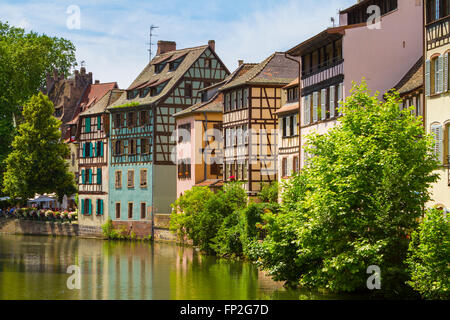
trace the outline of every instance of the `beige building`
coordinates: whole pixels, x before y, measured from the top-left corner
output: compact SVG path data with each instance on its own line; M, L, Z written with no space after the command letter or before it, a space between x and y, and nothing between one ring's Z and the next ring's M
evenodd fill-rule
M450 29L450 3L446 0L426 0L424 14L425 24L425 96L425 124L427 131L433 133L436 139L435 153L440 164L438 172L440 176L439 181L432 186L432 201L429 205L436 205L449 211L450 209L450 139L450 121L449 66L450 38L449 27Z

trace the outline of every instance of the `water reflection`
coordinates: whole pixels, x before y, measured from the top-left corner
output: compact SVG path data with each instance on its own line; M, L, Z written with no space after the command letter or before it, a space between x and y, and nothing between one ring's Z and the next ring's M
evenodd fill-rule
M203 299L225 300L256 299L313 299L321 297L313 294L297 291L287 291L278 283L272 281L257 270L251 263L241 262L232 262L198 254L194 249L168 244L160 244L113 242L83 239L0 235L0 299L78 299L87 300L96 299L151 300L186 299L190 300ZM69 290L66 283L70 275L66 273L69 265L78 265L81 270L81 290Z

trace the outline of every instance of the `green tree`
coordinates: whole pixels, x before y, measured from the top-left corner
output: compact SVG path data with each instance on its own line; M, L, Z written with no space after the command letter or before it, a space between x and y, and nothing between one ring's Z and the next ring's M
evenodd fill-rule
M263 185L259 194L258 193L258 197L262 202L271 203L277 203L278 201L278 195L279 189L278 182L274 181L271 184L267 183L263 184Z
M37 193L51 193L56 192L60 200L66 195L72 195L77 191L73 174L68 171L68 165L65 159L69 154L69 148L60 140L61 136L59 129L61 123L53 117L54 109L53 103L44 94L40 93L31 98L24 108L22 113L24 121L18 128L18 132L12 144L13 150L6 160L7 169L4 179L4 192L14 198L26 199L32 197Z
M408 283L425 298L430 299L441 299L450 300L450 220L441 210L433 209L428 212L416 231L412 235L412 240L409 247L408 262L411 278Z
M5 166L4 161L11 151L11 144L16 133L13 121L20 122L20 107L34 95L38 93L39 89L45 85L46 74L51 72L56 68L61 73L68 75L71 68L76 65L75 58L75 47L70 41L60 38L41 35L34 32L25 33L23 29L13 27L0 21L0 141L3 141L0 145L0 189Z
M366 290L367 269L371 264L381 267L382 289L386 292L397 292L406 288L405 282L408 278L405 262L409 241L408 234L417 227L417 220L424 212L424 207L429 199L429 187L438 178L433 172L438 165L432 153L433 138L425 133L421 118L417 118L408 110L400 110L398 106L400 101L398 94L393 92L386 94L386 102L381 102L376 95L372 97L364 81L360 86L354 86L351 95L340 111L344 114L339 125L320 136L313 134L308 139L307 151L311 156L308 165L301 174L287 182L280 215L267 216L269 235L264 243L254 248L261 267L267 270L278 280L284 280L291 284L314 288L323 288L335 292Z

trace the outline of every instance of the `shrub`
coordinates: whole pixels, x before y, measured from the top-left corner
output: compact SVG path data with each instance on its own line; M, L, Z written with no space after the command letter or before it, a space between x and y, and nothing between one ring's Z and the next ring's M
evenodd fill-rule
M278 201L278 197L279 187L278 182L274 181L273 182L269 184L270 183L263 184L263 185L260 192L258 196L261 202L272 203L277 203Z
M435 209L428 211L424 219L420 224L417 231L413 232L408 254L407 261L412 280L407 283L422 295L425 299L450 299L450 219L444 215L442 211Z

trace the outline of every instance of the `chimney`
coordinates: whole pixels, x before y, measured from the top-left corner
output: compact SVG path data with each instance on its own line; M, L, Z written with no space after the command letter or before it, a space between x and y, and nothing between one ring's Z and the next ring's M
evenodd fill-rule
M238 60L238 66L239 66L243 65L244 61L245 60Z
M174 51L176 50L176 42L170 41L164 41L160 40L157 44L158 48L157 51L157 55L163 54L167 52Z
M212 51L215 51L215 40L210 40L209 39L208 44Z
M80 72L83 77L86 73L86 68L85 67L81 67Z

